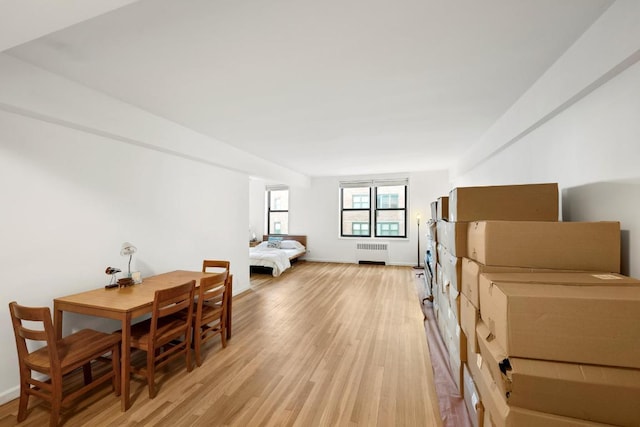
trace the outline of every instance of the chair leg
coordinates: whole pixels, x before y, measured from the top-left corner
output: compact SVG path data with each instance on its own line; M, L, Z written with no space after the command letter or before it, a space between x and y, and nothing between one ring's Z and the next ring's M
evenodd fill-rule
M186 355L187 372L191 372L193 368L192 364L191 337L191 333L192 332L188 331L185 337L186 342L185 343L184 342Z
M26 378L21 378L20 391L19 407L17 419L19 423L25 420L27 416L27 410L28 406L29 396L28 389L29 391L30 386ZM31 375L31 371L29 371L28 374L29 378Z
M226 327L221 326L220 328L221 340L223 349L224 348L226 348L227 344Z
M157 392L156 391L154 378L155 374L155 359L156 349L148 349L147 354L147 377L149 397L151 399L155 398Z
M120 344L115 344L112 350L112 368L114 372L114 376L112 381L114 390L116 396L120 396L121 392L121 386L120 363Z
M52 378L52 393L50 421L50 426L54 427L58 425L62 403L62 385L61 381L54 381Z
M202 331L201 333L201 328L197 328L197 332L195 328L194 331L194 348L196 363L197 367L202 365L201 350L201 337Z

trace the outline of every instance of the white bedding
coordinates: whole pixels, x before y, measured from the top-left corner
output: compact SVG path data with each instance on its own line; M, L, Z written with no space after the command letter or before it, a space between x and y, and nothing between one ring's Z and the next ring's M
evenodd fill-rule
M290 258L300 254L305 253L306 249L303 245L294 249L288 249L272 248L268 247L267 242L263 242L256 246L251 248L250 249L250 266L260 266L272 268L274 277L278 277L282 272L291 267Z

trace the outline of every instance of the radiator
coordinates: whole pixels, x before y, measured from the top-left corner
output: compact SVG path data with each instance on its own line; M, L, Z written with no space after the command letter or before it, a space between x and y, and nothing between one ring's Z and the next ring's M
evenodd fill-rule
M388 243L356 243L356 263L365 263L369 262L376 263L388 263L389 259L388 252Z

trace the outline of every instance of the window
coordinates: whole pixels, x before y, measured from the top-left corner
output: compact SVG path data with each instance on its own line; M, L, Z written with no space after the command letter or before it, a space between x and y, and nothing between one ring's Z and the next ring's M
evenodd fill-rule
M355 235L360 235L369 236L369 223L367 222L353 222L352 225L352 234Z
M288 234L288 207L289 189L282 187L267 187L267 199L268 203L267 208L267 212L268 234Z
M375 187L376 197L375 217L376 227L376 237L384 236L387 237L406 237L406 185L379 185Z
M375 230L375 237L393 237L406 238L406 201L408 180L380 181L340 182L341 222L341 237L372 237L371 230ZM376 205L372 206L371 200L375 200Z
M356 209L368 209L369 207L369 195L361 194L354 194L352 197L352 207Z
M371 187L363 187L341 188L341 236L361 236L370 237L370 231L371 213L370 209Z
M399 194L390 194L377 194L377 208L398 208Z
M377 223L377 229L376 236L397 236L399 233L399 222L389 222L385 223Z

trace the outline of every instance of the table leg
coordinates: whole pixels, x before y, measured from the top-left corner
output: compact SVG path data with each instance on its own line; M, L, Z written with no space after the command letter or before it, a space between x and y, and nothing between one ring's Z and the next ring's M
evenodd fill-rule
M56 302L54 300L54 327L55 335L57 339L62 339L62 329L63 311L59 309Z
M130 359L131 355L130 346L131 324L131 313L126 313L122 319L122 325L121 360L121 411L126 411L130 406L130 369L131 363Z
M232 308L233 286L233 278L232 274L229 283L229 287L228 291L229 295L227 299L227 305L226 326L226 338L230 340L232 333Z

